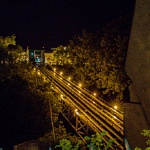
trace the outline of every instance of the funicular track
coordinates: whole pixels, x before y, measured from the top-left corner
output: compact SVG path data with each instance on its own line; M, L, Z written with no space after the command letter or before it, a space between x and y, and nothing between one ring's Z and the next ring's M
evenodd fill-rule
M106 131L107 133L106 137L103 140L107 142L108 139L114 139L114 144L116 145L117 149L124 149L123 138L124 138L123 119L123 113L116 110L110 106L110 104L101 99L94 97L89 91L78 86L74 83L64 77L51 69L46 69L48 68L41 66L43 67L39 67L39 69L47 78L51 80L56 91L60 93L62 98L63 108L62 113L65 118L81 137L87 133L89 129L96 133L98 132ZM73 124L71 120L75 121L73 122Z

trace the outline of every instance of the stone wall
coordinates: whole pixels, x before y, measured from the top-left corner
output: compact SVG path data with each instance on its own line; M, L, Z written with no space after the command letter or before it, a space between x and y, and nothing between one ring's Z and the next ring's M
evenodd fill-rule
M14 150L49 150L52 148L48 146L50 145L43 143L43 144L35 140L29 140L31 141L26 141L17 145L14 146Z
M129 45L128 49L126 62L125 69L129 77L131 78L132 82L130 86L129 85L130 97L130 103L126 103L125 106L125 135L128 141L132 148L133 148L137 146L143 147L142 148L146 146L145 142L145 138L139 133L141 133L143 129L150 129L150 0L136 0L134 13L131 32L130 36Z
M14 150L40 150L39 146L38 145L37 141L33 141L35 140L31 141L27 141L25 142L14 146Z

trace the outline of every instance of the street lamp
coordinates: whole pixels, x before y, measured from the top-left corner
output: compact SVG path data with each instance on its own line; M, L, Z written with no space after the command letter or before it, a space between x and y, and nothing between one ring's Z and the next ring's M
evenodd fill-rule
M96 96L96 93L93 93L94 96Z
M40 75L40 72L38 70L37 74Z
M118 107L117 104L116 106L115 104L114 109L116 109L117 111Z
M60 97L63 98L63 95L61 93Z
M80 87L83 85L80 83L79 86Z
M78 109L75 109L75 114L79 115Z

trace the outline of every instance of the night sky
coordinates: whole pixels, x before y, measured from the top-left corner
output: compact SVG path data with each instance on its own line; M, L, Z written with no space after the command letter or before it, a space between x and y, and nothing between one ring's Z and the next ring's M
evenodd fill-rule
M71 0L69 1L63 0L10 0L12 1L7 0L3 0L0 4L0 36L5 36L15 34L17 38L17 43L24 47L29 46L33 48L36 47L40 48L44 46L46 49L50 49L52 47L56 47L60 45L64 45L68 43L72 39L74 35L82 33L83 29L90 32L94 32L99 30L112 20L117 18L121 16L132 15L134 10L135 0Z

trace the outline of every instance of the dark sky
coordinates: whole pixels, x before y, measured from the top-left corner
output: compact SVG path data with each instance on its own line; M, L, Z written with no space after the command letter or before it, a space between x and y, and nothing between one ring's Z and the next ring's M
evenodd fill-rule
M103 27L112 20L120 16L124 16L128 14L131 15L133 14L135 0L67 0L69 1L63 0L10 0L12 1L7 0L3 0L3 2L0 2L0 35L3 36L15 34L17 37L17 43L23 46L37 47L41 48L44 45L48 50L49 48L67 44L70 39L72 39L73 35L81 33L83 29L91 32L95 32Z

